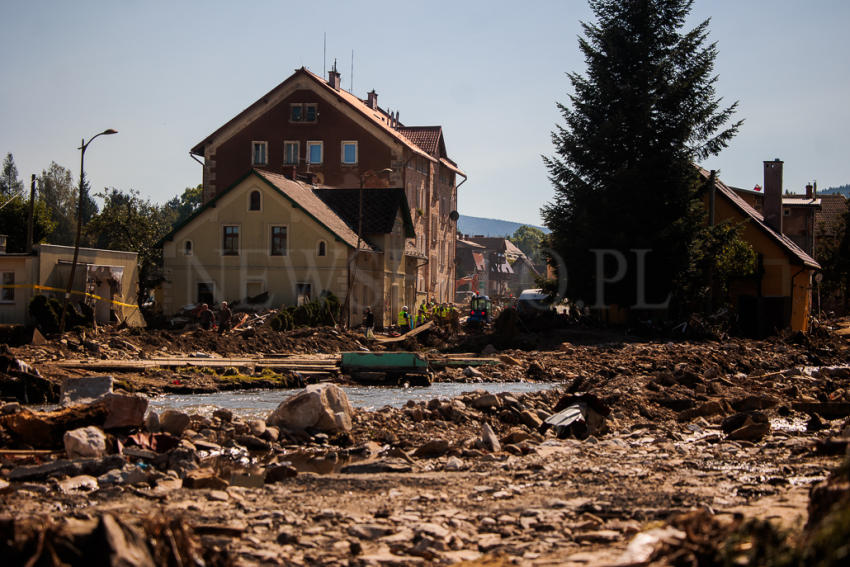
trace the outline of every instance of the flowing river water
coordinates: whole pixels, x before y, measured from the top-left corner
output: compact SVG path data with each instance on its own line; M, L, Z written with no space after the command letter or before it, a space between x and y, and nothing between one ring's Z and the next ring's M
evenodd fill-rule
M408 400L425 401L436 398L447 399L475 390L484 390L490 393L523 393L550 389L561 385L557 383L512 382L502 383L466 383L436 382L427 387L401 387L395 388L379 386L341 386L348 396L351 403L354 407L370 410L378 409L385 406L402 407ZM174 394L151 397L150 406L154 411L160 412L166 409L176 409L189 413L208 415L218 408L230 409L234 414L248 418L265 418L285 399L302 391L301 389L261 389L253 390L225 391L207 394L180 395Z

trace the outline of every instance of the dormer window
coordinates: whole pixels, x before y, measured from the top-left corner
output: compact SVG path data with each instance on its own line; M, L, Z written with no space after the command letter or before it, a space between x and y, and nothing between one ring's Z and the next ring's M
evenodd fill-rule
M290 106L290 122L307 123L313 123L317 122L317 117L318 115L316 103L292 103Z
M263 141L252 141L252 165L267 165L268 162L267 157L267 142Z

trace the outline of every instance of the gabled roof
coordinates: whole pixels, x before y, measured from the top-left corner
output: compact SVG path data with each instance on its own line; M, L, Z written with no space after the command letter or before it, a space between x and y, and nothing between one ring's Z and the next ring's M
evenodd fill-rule
M414 238L415 234L407 200L403 188L363 188L362 193L363 201L362 236L369 234L386 234L392 232L397 216L401 214L406 238ZM359 223L360 189L327 189L313 189L316 196L320 199L356 233Z
M759 229L777 243L791 258L794 262L815 269L822 268L815 260L787 236L772 229L765 221L764 216L752 207L739 195L735 191L715 177L715 189L746 217L750 219ZM701 176L707 180L710 178L710 173L702 168L698 168Z
M302 77L306 77L316 86L317 90L333 97L363 116L380 131L388 135L395 141L403 145L416 154L435 162L441 157L446 157L443 145L443 155L437 154L432 155L402 133L402 129L406 130L417 129L402 126L393 127L388 113L379 108L374 110L358 97L343 89L336 90L321 77L302 67L296 70L293 74L193 147L189 153L203 157L205 146L214 139L226 133L235 123L256 113L274 103L281 93L293 82ZM442 133L439 137L442 144ZM458 169L462 176L467 177ZM427 129L435 127L423 127Z
M314 220L341 241L353 248L357 247L358 239L357 234L332 210L320 199L316 196L310 186L289 179L284 176L266 171L262 172L252 169L251 171L205 204L198 210L172 230L157 243L157 247L161 246L167 240L172 240L178 232L207 210L215 206L220 199L251 176L255 177L303 211ZM373 250L369 244L360 240L360 250Z

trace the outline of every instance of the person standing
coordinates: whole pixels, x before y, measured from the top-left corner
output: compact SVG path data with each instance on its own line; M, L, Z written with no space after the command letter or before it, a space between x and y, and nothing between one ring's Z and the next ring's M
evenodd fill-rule
M371 309L371 308L367 306L364 311L364 315L362 324L364 328L364 335L366 339L373 339L374 337L373 328L374 330L374 314Z
M214 314L209 308L208 304L203 303L198 314L198 318L200 327L205 330L209 330L212 329L214 322Z
M222 335L231 328L232 311L230 310L226 301L222 301L219 316L219 334Z
M411 317L408 311L408 307L404 305L399 313L397 322L401 333L403 334L409 332L411 329Z

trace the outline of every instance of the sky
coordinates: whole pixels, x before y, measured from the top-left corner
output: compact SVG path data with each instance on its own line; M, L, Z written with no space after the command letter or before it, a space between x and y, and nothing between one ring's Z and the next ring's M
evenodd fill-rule
M111 186L162 203L201 182L201 165L189 157L189 149L304 65L319 75L336 60L344 88L361 97L375 88L382 108L398 111L404 125L442 125L449 156L469 175L457 193L459 213L541 225L540 208L554 197L541 156L552 155L551 131L562 121L555 103L568 101L570 84L566 73L587 71L578 47L582 21L594 20L585 0L509 2L498 0L441 2L251 1L68 1L4 0L0 49L0 153L12 153L24 184L55 161L79 176L80 141L111 127L120 133L96 139L85 152L85 170L95 192ZM819 189L850 183L850 32L850 3L845 0L695 0L689 26L711 17L710 39L718 44L716 90L726 103L739 102L737 117L746 121L728 148L700 165L717 171L726 184L747 188L763 183L763 160L783 159L785 189L801 193L808 182L817 181Z

